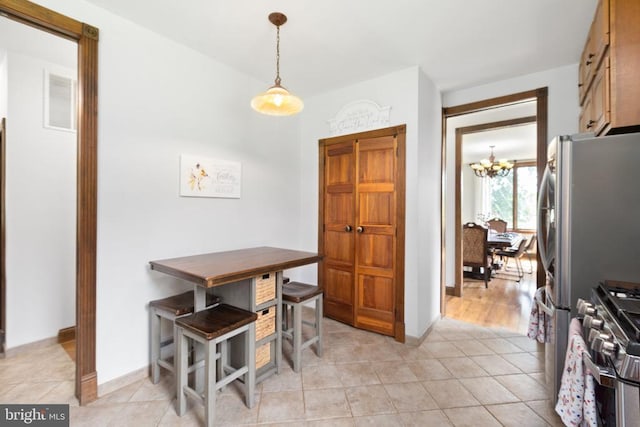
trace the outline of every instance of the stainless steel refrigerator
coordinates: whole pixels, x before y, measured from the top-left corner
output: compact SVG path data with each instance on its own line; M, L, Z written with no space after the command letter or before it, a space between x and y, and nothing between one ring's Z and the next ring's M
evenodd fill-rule
M546 300L538 304L551 315L551 342L545 346L546 377L551 401L556 402L566 353L569 322L576 314L576 303L579 298L589 300L591 288L606 279L640 282L640 133L595 138L591 135L558 136L549 143L547 165L541 184L538 203L538 226L540 255L547 275Z

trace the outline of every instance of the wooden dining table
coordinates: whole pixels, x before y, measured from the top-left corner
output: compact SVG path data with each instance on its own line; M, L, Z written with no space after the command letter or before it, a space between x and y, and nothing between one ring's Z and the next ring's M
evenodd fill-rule
M222 302L247 310L258 312L271 308L276 309L275 324L275 333L268 340L275 341L275 357L256 379L257 383L275 372L280 373L282 356L282 340L281 329L282 310L281 306L282 294L283 270L316 263L323 258L317 253L271 247L257 247L251 248L194 255L153 261L149 262L151 269L193 283L195 311L205 310L207 289L214 288L213 293L221 297ZM275 298L265 303L256 303L256 282L261 276L275 273Z
M518 233L512 232L499 233L489 229L487 236L487 243L490 249L505 249L511 247L517 247L523 239L523 235Z

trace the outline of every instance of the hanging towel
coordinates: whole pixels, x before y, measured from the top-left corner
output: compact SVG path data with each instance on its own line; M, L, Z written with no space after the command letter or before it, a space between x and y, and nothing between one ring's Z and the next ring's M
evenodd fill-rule
M527 335L530 339L534 339L541 343L546 343L550 342L550 320L549 315L539 308L537 301L544 301L545 297L545 288L540 286L535 293L530 315Z
M580 320L573 318L570 325L568 345L558 398L555 409L566 426L576 426L597 427L594 380L590 372L585 368L582 355L588 351L582 335Z

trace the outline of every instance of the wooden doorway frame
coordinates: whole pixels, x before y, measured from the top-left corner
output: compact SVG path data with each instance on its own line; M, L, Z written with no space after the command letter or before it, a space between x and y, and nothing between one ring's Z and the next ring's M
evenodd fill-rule
M463 270L462 243L462 190L461 186L462 170L462 159L463 139L465 135L491 130L502 129L520 125L534 123L537 121L536 116L530 116L513 119L457 128L455 132L455 176L456 180L455 193L455 259L454 263L455 267L455 274L454 295L459 297L463 296Z
M96 27L86 24L25 0L0 0L0 14L6 17L33 27L76 42L78 46L78 113L77 146L77 192L76 221L76 356L75 393L81 405L97 400L96 344L96 256L97 222L97 143L98 71L98 43L99 31ZM6 285L5 269L3 267L0 285L4 293ZM5 230L4 203L3 199L2 226L3 243ZM5 259L5 249L3 246L1 256L3 264ZM6 308L2 307L3 316ZM3 154L2 162L6 161Z
M446 119L462 115L534 100L536 101L537 156L538 189L546 163L548 136L548 87L543 87L532 90L470 103L451 107L442 108L442 137L441 146L442 150L441 165L442 174L441 197L441 216L442 220L441 229L441 275L440 279L441 291L441 312L444 316L446 310L445 297L447 292L460 297L462 282L458 283L460 274L456 273L456 282L454 288L448 288L445 283L446 271L446 249L445 245L446 233L446 194L445 190L446 180L446 151L447 147L446 134ZM461 228L459 193L456 197L455 227ZM537 275L537 287L544 286L544 273L538 268ZM457 160L456 165L456 191L459 192L459 183L460 166ZM461 245L456 242L456 259L461 256ZM459 146L456 146L456 157L459 157L458 152ZM458 132L456 132L456 142L458 139ZM456 235L460 234L456 230Z

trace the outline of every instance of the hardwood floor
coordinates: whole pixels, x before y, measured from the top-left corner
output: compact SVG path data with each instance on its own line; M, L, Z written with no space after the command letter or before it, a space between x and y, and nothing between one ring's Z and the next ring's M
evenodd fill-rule
M75 339L68 341L60 343L60 344L71 359L71 360L75 362L76 358L76 343Z
M446 307L444 317L455 319L484 326L500 327L523 334L527 333L528 322L536 286L536 266L534 261L532 273L528 273L529 267L528 261L523 261L525 273L520 283L516 282L515 269L509 268L506 272L502 270L497 273L489 283L489 287L485 288L483 280L464 279L463 297L446 296Z

